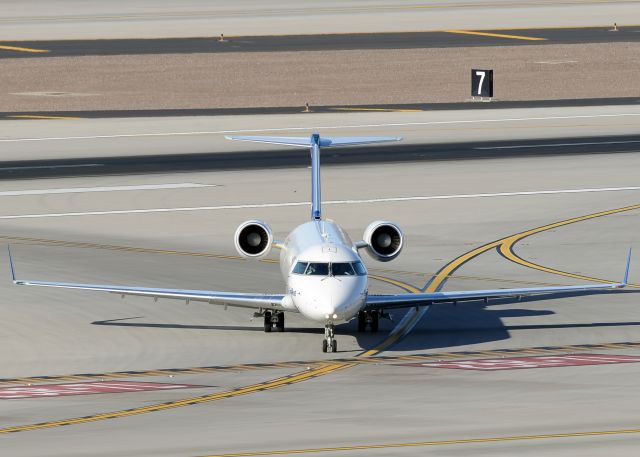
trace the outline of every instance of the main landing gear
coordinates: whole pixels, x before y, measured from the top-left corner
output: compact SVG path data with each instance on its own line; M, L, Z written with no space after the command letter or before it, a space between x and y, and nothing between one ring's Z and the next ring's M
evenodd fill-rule
M379 326L380 313L377 309L372 311L360 311L358 314L358 332L365 332L368 326L373 333L378 332Z
M284 312L280 312L264 311L264 332L271 332L273 328L277 332L284 332L285 324Z
M335 338L335 332L334 334L335 326L331 323L325 324L325 338L322 344L322 351L326 353L327 352L337 352L337 341Z

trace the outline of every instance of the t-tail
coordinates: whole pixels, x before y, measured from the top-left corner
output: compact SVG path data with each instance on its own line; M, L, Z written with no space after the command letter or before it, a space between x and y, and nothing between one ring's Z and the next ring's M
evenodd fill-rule
M320 151L321 147L339 147L400 141L402 137L343 137L321 138L319 133L314 133L309 137L281 137L259 136L226 136L227 139L289 146L310 148L311 156L312 180L311 203L311 220L322 220L321 203L320 162Z

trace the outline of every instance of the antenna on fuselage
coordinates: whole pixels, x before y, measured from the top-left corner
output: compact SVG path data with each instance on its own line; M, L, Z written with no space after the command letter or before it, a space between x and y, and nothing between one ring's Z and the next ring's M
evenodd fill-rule
M311 220L322 220L321 207L320 172L320 147L327 147L352 146L358 145L398 141L403 139L400 137L345 137L321 138L319 133L314 133L309 137L281 137L259 136L225 136L226 139L233 140L253 142L300 147L309 147L311 152L312 183L311 198Z

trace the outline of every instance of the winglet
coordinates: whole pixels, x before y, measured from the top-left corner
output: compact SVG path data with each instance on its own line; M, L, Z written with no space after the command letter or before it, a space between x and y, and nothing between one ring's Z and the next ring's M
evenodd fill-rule
M621 284L622 287L626 287L628 284L628 279L629 275L630 267L632 252L632 248L630 248L628 253L628 257L623 281Z
M15 273L14 266L10 249L10 245L8 244L7 243L7 247L9 258L9 260L12 278L13 282L16 283L16 277Z

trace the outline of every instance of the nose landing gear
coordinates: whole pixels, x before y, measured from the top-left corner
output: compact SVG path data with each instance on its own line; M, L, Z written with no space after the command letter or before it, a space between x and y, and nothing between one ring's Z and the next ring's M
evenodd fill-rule
M322 351L326 353L327 352L337 352L337 341L335 338L334 330L335 328L332 323L325 324L325 338L322 344Z

